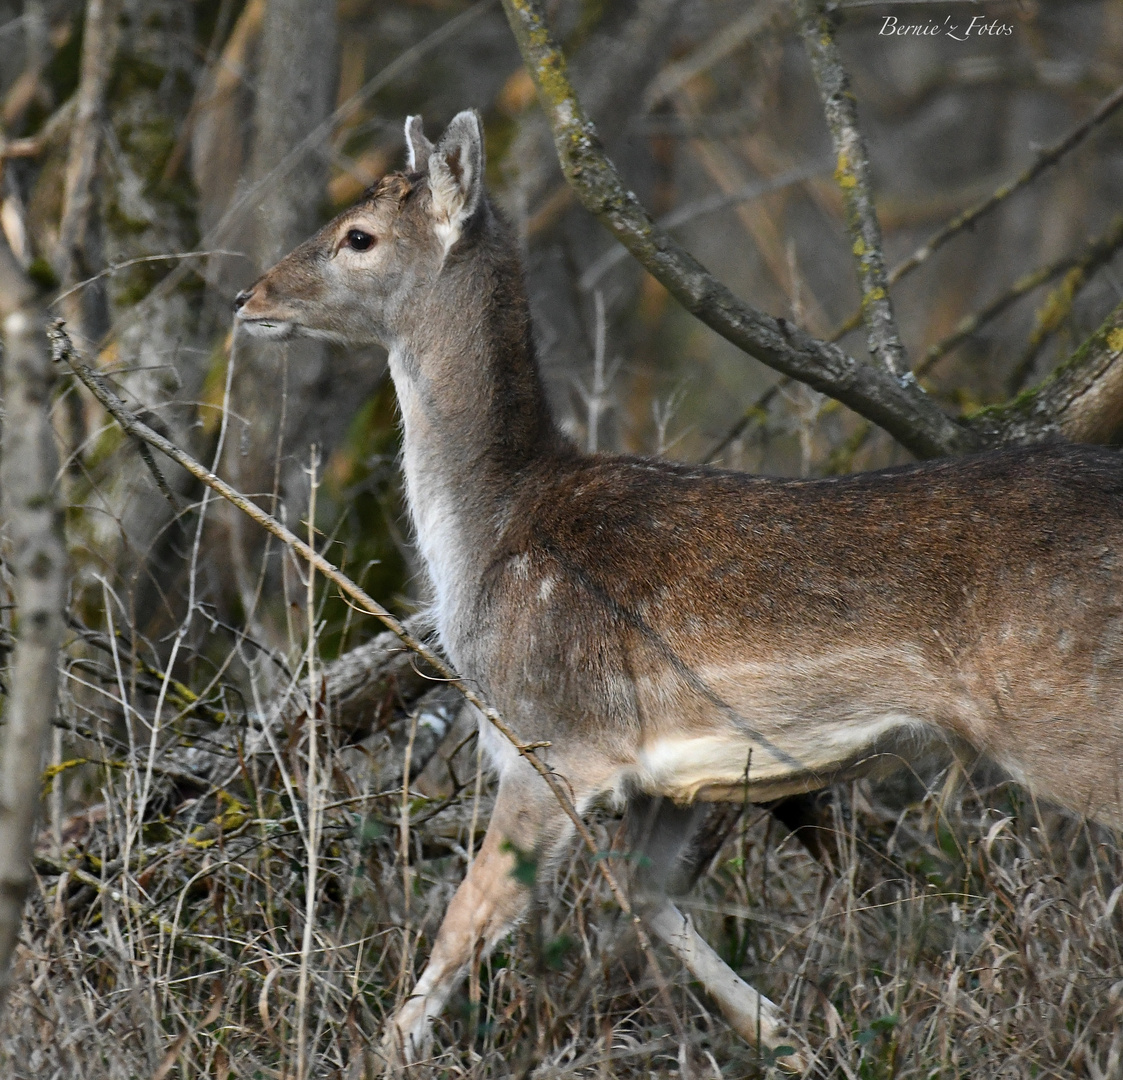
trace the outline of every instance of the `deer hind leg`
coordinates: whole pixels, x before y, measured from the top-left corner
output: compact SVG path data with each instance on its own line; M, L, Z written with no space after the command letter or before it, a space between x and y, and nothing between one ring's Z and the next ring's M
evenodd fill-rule
M523 913L530 898L530 887L515 875L519 853L528 853L541 862L548 862L573 833L573 826L558 801L542 779L521 761L502 775L495 805L481 848L452 899L437 934L428 963L411 996L390 1020L383 1041L383 1050L391 1061L414 1061L428 1053L431 1020L438 1015L467 972L469 965L486 954ZM593 784L579 784L561 765L557 770L569 779L579 806L597 789Z
M659 797L641 796L630 801L624 825L630 852L644 856L637 861L632 887L640 913L652 933L665 943L718 1006L728 1022L749 1044L773 1048L795 1042L778 1007L739 977L701 937L689 917L682 914L667 894L691 886L695 877L691 846L692 835L708 809L703 806L681 807ZM778 1064L788 1070L803 1071L808 1066L804 1054L799 1052L779 1058Z

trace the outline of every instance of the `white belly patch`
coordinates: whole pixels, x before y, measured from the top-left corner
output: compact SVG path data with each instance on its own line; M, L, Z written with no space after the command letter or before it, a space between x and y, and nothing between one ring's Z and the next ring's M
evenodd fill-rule
M733 732L692 736L685 735L663 736L644 745L638 754L633 779L642 790L686 803L708 797L729 797L742 788L748 797L773 797L772 788L781 793L787 784L793 791L814 789L820 780L825 783L842 768L854 766L891 732L923 727L916 719L904 713L889 713L863 721L833 725L810 722L801 731L788 730L773 750L757 743L749 736ZM778 748L787 758L775 754Z

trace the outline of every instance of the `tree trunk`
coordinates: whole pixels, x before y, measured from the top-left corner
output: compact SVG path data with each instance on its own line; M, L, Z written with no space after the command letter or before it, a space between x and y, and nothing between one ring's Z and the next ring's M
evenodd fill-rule
M312 232L320 224L328 174L322 141L303 153L293 151L331 113L336 82L337 27L333 5L314 0L270 0L264 10L259 48L250 181L260 186L250 230L252 254L257 272L263 270ZM308 501L308 483L303 471L311 442L335 441L319 406L332 389L327 377L329 351L321 342L297 341L280 345L241 343L235 358L231 427L226 459L229 475L242 490L265 494L276 487L289 522L299 521ZM229 518L234 533L237 586L244 597L257 575L264 538Z
M58 462L49 412L53 377L43 320L31 288L5 245L0 248L0 314L3 318L3 398L5 410L0 486L7 547L6 560L14 581L15 635L0 773L0 1000L6 993L10 980L10 963L20 931L24 901L31 882L30 857L39 802L43 753L57 705L58 684L57 659L63 634L67 583L67 558L56 486Z

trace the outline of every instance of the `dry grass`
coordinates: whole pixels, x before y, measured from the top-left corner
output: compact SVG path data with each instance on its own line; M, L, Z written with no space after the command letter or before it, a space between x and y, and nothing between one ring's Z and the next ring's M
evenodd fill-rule
M203 605L152 643L131 629L128 585L79 568L73 604L97 629L76 628L65 658L59 741L14 989L0 1022L0 1078L134 1080L381 1076L378 1040L385 1019L410 991L443 912L488 821L489 789L447 689L406 701L390 693L368 713L373 726L361 744L343 746L319 675L321 660L308 637L340 640L320 592L309 593L290 563L278 583L247 594L241 630L224 625ZM1123 850L1108 832L1030 802L1020 788L946 762L875 785L862 783L834 792L834 869L824 870L763 811L750 807L684 907L729 963L781 1005L818 1053L810 1075L882 1080L892 1077L1119 1078L1123 1071ZM411 1071L421 1077L746 1077L778 1074L774 1065L736 1038L664 952L659 977L648 968L586 853L575 851L556 868L520 867L540 880L534 913L462 989L438 1026L435 1059ZM290 599L271 648L260 644L270 620L255 604L273 591ZM626 868L613 820L592 822L599 848ZM207 564L199 559L184 597L207 596ZM309 785L310 712L317 732L315 781Z
M305 1018L309 1077L381 1076L377 1042L383 1020L410 987L445 906L487 818L487 791L475 806L475 757L470 744L454 758L458 789L441 799L401 790L402 754L421 752L417 714L392 709L384 726L359 746L321 749L317 840L308 836L307 707L267 745L254 732L253 716L278 714L245 701L262 664L238 656L218 678L206 678L218 638L184 636L185 680L209 691L199 702L162 677L151 655L80 635L71 648L65 718L86 736L68 735L69 752L112 764L75 766L61 775L87 802L45 827L14 992L0 1028L0 1076L38 1078L293 1077L298 1074L299 983L304 941L309 978ZM1027 803L1016 787L971 782L955 767L934 773L934 784L856 785L835 796L838 871L827 873L757 810L750 810L685 905L721 953L787 1009L820 1052L812 1074L876 1080L891 1077L1117 1077L1123 1074L1123 859L1114 836ZM676 1023L586 856L575 852L544 886L533 916L463 989L438 1029L438 1057L417 1076L754 1076L771 1068L733 1035L665 956ZM317 843L318 872L310 935L305 938L310 843ZM304 684L297 644L288 678L272 680L298 696ZM594 823L605 852L612 848L614 822ZM208 771L212 785L189 779Z
M478 799L474 743L454 755L455 778L438 766L431 723L390 700L361 746L334 746L331 702L314 703L323 736L313 785L308 777L308 637L337 641L338 626L305 634L303 586L292 566L259 580L255 567L207 565L255 544L196 529L197 516L180 532L146 527L130 486L150 481L92 415L89 439L67 465L75 617L86 621L67 649L55 773L13 991L0 1018L0 1078L136 1080L380 1076L379 1029L410 988L489 815L486 779ZM812 1075L854 1078L1123 1078L1123 858L1117 837L1028 801L1020 789L956 768L933 769L919 780L836 792L836 866L828 873L760 811L751 808L684 906L731 964L782 1005L818 1052ZM415 1069L416 1077L752 1077L777 1071L732 1034L663 952L674 1017L586 854L577 851L541 879L536 910L456 997L437 1029L437 1059ZM655 294L624 277L603 280L592 377L583 395L588 422L570 417L586 445L656 438L660 451L683 436L667 427L677 404L685 434L678 451L701 457L752 399L744 369L722 359ZM856 65L888 159L928 177L930 161L952 169L929 190L883 193L900 211L890 242L908 251L948 212L958 212L1019 169L1025 135L990 125L992 114L1017 116L1020 132L1050 86L1017 84L1022 99L967 87L954 65L927 89L880 65ZM649 118L691 136L648 177L668 203L709 198L711 181L727 191L814 153L815 126L793 122L809 99L778 35L711 69L706 125L687 111ZM1111 140L1063 186L1025 193L946 263L933 261L901 299L907 337L929 346L1000 287L1046 259L1040 238L1066 252L1115 213ZM816 197L781 195L763 211L777 221L733 240L755 249L729 285L783 312L845 311L851 301L837 212ZM810 472L897 460L887 437L800 390L756 411L729 451L729 464ZM120 355L122 379L159 413L165 398L141 382L174 361L210 395L197 413L212 432L218 389L235 367L224 358L213 370L191 320L150 300L153 345ZM977 336L934 386L969 409L996 396L1035 316L1027 306ZM347 5L345 46L352 59L388 60L390 15L419 41L440 4ZM133 216L103 222L112 258L183 249L188 234L164 236L164 224L187 220L177 187L129 197L158 228L134 236ZM547 267L562 199L543 190L532 200L536 299L561 328L580 315ZM1103 318L1117 291L1091 276L1066 301L1039 373ZM182 117L138 96L112 149L117 169L138 188L152 165L133 136ZM147 643L134 628L136 574L149 566L188 619ZM1040 4L1042 19L1016 55L1035 72L1051 49L1098 19L1098 4L1064 19ZM426 68L427 99L395 86L392 113L435 111L466 63L444 52ZM397 450L372 419L375 434L336 459L378 461L350 491L377 504ZM344 149L388 158L383 100ZM1072 123L1118 80L1057 85L1055 105L1078 104ZM729 249L728 217L693 224L686 240L698 252ZM518 105L495 117L516 156L533 144ZM652 395L697 372L700 357L712 383L653 406ZM646 359L625 365L612 386L614 341L634 334ZM367 510L346 539L377 527L399 535L394 509ZM355 388L342 378L321 410L353 409ZM929 130L929 99L970 119ZM55 212L31 203L30 235L53 233ZM196 168L236 178L234 147ZM1119 27L1096 45L1109 76L1118 59ZM239 611L238 628L221 627L199 600ZM587 268L605 238L566 241ZM385 556L393 541L347 552L354 566ZM124 43L132 64L151 48L155 28ZM555 375L574 375L565 349L544 349ZM289 400L263 377L255 387L285 416ZM601 849L612 850L615 822L593 822ZM534 155L508 165L535 185ZM253 440L244 420L233 429L241 456ZM202 191L200 215L229 209ZM509 42L498 12L488 41ZM303 495L283 490L295 520ZM474 49L492 67L501 47ZM1034 139L1056 138L1034 120ZM64 158L46 157L45 179ZM284 610L259 611L262 596Z

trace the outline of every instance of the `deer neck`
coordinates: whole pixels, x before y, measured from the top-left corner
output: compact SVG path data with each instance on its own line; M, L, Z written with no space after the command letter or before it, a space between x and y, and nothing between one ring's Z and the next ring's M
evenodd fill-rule
M390 350L390 367L399 400L403 430L403 461L407 499L419 546L433 586L433 608L439 636L455 662L458 631L467 631L479 581L511 516L513 503L544 459L561 452L564 443L551 417L535 361L527 303L519 266L513 258L467 259L442 271L439 289L417 314L413 330L401 336Z

